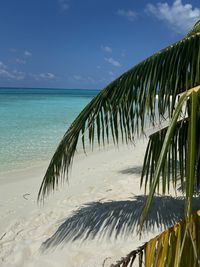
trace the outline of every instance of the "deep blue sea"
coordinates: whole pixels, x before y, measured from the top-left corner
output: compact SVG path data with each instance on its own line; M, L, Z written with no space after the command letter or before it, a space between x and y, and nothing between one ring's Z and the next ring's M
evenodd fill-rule
M53 89L5 88L0 88L0 172L4 172L21 169L28 167L33 166L42 161L50 160L59 142L69 126L78 114L86 105L98 92L97 90L69 89Z

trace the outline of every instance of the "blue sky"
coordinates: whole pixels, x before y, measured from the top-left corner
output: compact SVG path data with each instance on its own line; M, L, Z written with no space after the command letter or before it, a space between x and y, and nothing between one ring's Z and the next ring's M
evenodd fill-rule
M104 87L114 79L154 52L183 37L191 26L200 18L200 0L186 0L160 1L152 0L148 1L120 0L17 0L1 0L0 7L0 32L1 36L0 47L0 87L42 87L65 88L78 88L99 89Z

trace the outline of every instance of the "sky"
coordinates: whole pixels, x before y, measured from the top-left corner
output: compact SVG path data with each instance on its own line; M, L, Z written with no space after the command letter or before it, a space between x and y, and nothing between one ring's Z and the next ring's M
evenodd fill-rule
M184 37L194 23L200 19L200 0L174 0L170 1L152 0L67 0L0 0L0 87L19 87L87 89L101 89L132 67L155 52Z

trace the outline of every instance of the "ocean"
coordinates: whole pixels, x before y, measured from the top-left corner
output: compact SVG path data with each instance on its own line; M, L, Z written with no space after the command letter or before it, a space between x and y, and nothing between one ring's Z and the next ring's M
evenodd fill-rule
M72 122L79 113L91 100L99 91L97 90L69 89L47 89L13 88L0 88L0 173L23 169L31 166L35 166L43 161L47 161L51 159L56 148L62 137Z

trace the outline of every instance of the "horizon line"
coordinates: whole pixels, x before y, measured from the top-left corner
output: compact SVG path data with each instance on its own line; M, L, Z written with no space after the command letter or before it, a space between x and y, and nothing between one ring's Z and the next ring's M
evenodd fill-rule
M55 89L60 90L90 90L99 91L102 89L96 89L80 88L63 88L63 87L61 88L57 87L59 88L53 87L17 87L19 86L15 87L13 86L9 87L7 86L3 87L5 86L0 86L0 90L3 89L44 89L57 90Z

